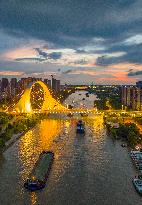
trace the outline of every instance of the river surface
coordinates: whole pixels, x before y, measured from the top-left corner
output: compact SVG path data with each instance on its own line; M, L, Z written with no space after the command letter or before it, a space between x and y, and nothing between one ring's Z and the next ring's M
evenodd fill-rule
M103 116L101 115L84 117L83 120L85 122L86 132L84 136L76 134L76 122L81 117L69 118L70 117L46 119L24 135L0 156L0 205L141 205L142 199L135 190L132 183L132 178L136 173L135 168L131 161L127 148L122 148L120 141L113 141L110 137L106 135L106 131L103 124ZM23 184L31 171L40 154L44 150L52 150L55 154L55 159L47 182L47 186L41 191L35 192L28 192L23 188ZM73 93L66 102L70 102L72 98L77 98L84 94L84 92L78 92L75 97Z

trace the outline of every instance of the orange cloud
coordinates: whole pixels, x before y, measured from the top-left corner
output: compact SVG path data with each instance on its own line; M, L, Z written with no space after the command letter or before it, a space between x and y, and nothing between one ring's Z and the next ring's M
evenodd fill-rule
M3 58L7 60L13 60L17 58L24 58L35 57L36 55L36 51L32 49L34 48L30 47L21 47L23 48L18 48L14 50L9 51L3 54L2 55Z
M108 65L107 68L118 69L123 69L128 71L129 69L133 69L142 70L142 65L140 64L136 64L125 62L124 63L120 63L116 64Z
M0 71L0 75L3 76L19 76L24 75L24 72L12 71Z

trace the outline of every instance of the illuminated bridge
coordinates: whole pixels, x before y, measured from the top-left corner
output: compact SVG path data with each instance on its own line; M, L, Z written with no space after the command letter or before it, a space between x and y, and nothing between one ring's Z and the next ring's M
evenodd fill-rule
M22 96L21 96L19 101L15 104L9 107L8 110L9 111L17 113L33 113L34 111L31 104L31 92L34 85L39 84L42 88L44 92L44 98L42 106L40 111L42 112L46 111L50 111L54 110L59 111L64 111L68 109L62 105L56 100L53 98L47 86L41 81L37 81L35 82L29 84L29 85L24 92Z
M38 112L43 113L43 112L52 113L72 113L74 114L81 113L79 114L88 113L88 114L97 111L94 109L80 109L82 108L69 109L66 107L60 104L57 100L53 98L47 86L41 81L37 81L30 84L29 85L23 93L20 98L18 102L11 105L7 110L9 112L20 114L21 113L34 113ZM31 97L32 89L35 85L40 85L42 88L44 94L43 99L43 103L40 109L33 109L31 101Z

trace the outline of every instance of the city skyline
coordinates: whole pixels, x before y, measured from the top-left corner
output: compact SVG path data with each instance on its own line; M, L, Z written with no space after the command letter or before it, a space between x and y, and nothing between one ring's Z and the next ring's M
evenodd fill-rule
M0 3L0 38L1 42L0 51L0 77L14 78L12 77L21 78L30 76L34 77L47 78L52 75L63 83L80 84L90 84L92 81L95 84L135 84L135 82L141 80L142 74L141 56L142 32L141 24L142 16L142 2L139 0L121 0L117 1L109 0L100 0L82 1L78 0L74 2L62 0L60 1L34 1L33 0L27 1L6 1L2 0Z

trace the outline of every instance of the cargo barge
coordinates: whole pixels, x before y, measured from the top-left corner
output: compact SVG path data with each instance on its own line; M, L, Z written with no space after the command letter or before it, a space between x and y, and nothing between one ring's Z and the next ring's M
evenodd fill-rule
M54 153L50 151L43 151L40 155L38 160L35 165L29 177L24 184L24 187L29 190L32 191L34 191L42 189L45 187L50 171L54 158Z

